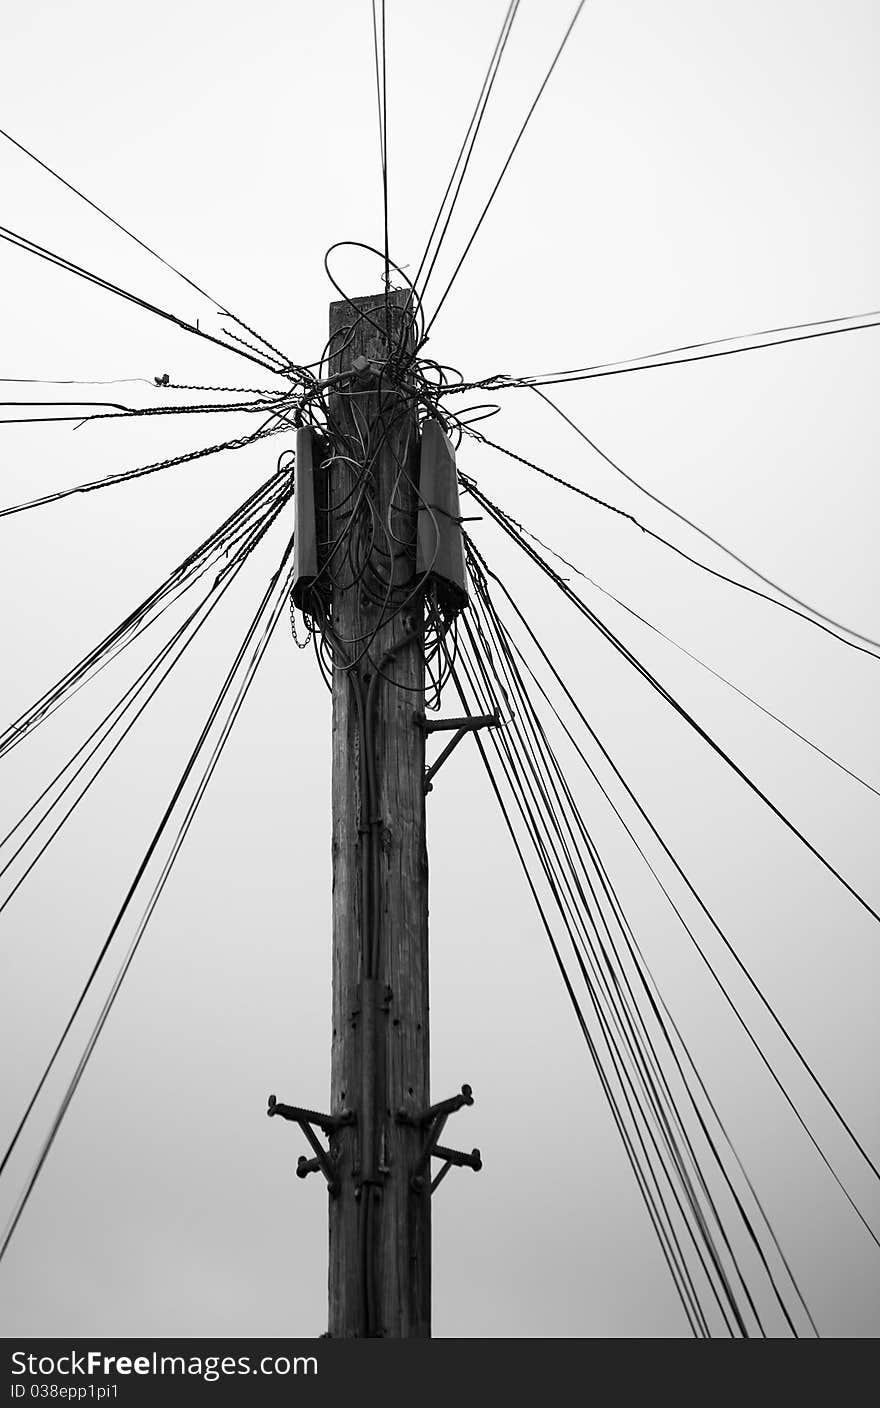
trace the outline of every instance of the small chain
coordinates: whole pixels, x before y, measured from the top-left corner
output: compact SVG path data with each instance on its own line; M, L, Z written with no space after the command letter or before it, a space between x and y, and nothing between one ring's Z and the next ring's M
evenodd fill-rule
M290 620L292 636L295 643L298 649L302 650L307 648L312 638L312 630L307 626L305 639L300 641L297 634L295 614L295 605L293 597L293 592L290 593Z

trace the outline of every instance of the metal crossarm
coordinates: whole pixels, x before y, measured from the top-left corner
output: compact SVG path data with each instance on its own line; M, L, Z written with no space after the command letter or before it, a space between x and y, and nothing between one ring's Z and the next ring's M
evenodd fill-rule
M454 735L435 761L425 770L424 785L426 794L432 790L432 780L445 760L449 757L466 733L484 728L499 727L503 721L497 712L491 715L471 716L460 718L429 720L422 714L416 712L413 716L415 725L427 733L446 731L454 731Z
M410 1185L414 1193L424 1192L432 1157L444 1160L442 1169L430 1183L430 1193L434 1191L452 1166L471 1167L476 1172L482 1168L482 1161L479 1149L474 1149L470 1154L442 1146L438 1142L449 1116L464 1107L474 1103L472 1088L465 1083L458 1094L414 1113L401 1109L397 1113L397 1123L427 1128L425 1140L416 1163L410 1175Z
M304 1178L313 1172L323 1172L331 1198L339 1192L339 1184L333 1159L329 1151L323 1147L312 1126L316 1125L328 1134L343 1126L353 1124L354 1114L347 1110L336 1116L329 1115L303 1108L279 1103L274 1095L269 1096L267 1112L269 1117L278 1116L298 1124L315 1154L310 1160L301 1155L297 1163L297 1177Z

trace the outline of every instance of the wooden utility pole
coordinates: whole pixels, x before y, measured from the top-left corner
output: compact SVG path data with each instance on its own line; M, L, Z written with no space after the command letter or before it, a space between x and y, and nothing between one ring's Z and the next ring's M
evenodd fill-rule
M410 296L402 290L330 305L329 376L315 385L327 393L326 420L297 430L295 499L296 541L292 603L304 612L332 666L332 1041L330 1113L269 1101L269 1113L298 1123L315 1157L299 1157L297 1173L324 1175L330 1196L329 1335L334 1338L431 1336L431 1193L451 1167L481 1168L481 1156L438 1145L448 1115L473 1102L470 1087L434 1105L429 1104L428 914L425 795L437 770L468 731L500 724L499 716L427 720L425 713L425 621L431 621L433 655L447 652L446 633L468 600L454 451L436 411L419 428L418 397L426 392L415 366ZM426 772L424 739L434 729L455 734ZM432 1185L431 1158L443 1160Z
M332 841L333 879L331 1112L352 1111L356 1121L331 1133L338 1190L330 1202L329 1328L331 1337L426 1337L430 1335L430 1175L414 1178L425 1134L419 1123L399 1123L398 1111L415 1113L429 1106L428 891L424 780L425 734L415 720L424 713L424 592L414 592L417 515L418 449L417 407L382 369L412 350L404 315L405 293L395 292L330 305L330 378L368 363L360 378L329 397L329 428L332 442L351 445L353 463L337 458L329 469L330 541L348 545L332 564ZM371 514L358 514L358 495L371 496ZM356 516L359 524L354 541L349 527Z

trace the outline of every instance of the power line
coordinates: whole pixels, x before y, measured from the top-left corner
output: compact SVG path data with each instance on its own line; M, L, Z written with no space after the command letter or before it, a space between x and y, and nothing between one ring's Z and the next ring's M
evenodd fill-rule
M242 326L239 319L209 293L126 227L49 165L5 130L0 129L0 135L8 141L124 234L175 274L214 305L221 313L232 318ZM277 352L275 348L258 334L254 334L271 350ZM289 360L279 353L285 363Z
M641 1139L641 1131L630 1132L590 1031L581 1004L566 968L550 922L536 886L479 732L475 732L474 739L538 913L566 991L620 1136L641 1196L644 1202L692 1332L695 1337L709 1337L709 1330L676 1232L672 1224L653 1170L646 1170L639 1161L638 1143ZM451 674L466 714L474 712L453 664L449 664Z
M237 347L185 320L95 274L4 226L0 224L0 237L8 243L107 291L167 321L192 334L246 358L277 375L281 374L278 369L263 357Z
M103 379L46 378L0 377L0 383L22 385L66 385L79 386L137 384L143 384L152 388L156 384L154 379L139 376L135 377L109 378Z
M528 111L514 142L463 252L425 330L424 337L425 341L449 293L474 242L535 110L545 90L584 6L586 0L579 0L576 8L548 70Z
M746 1338L750 1334L701 1207L699 1195L687 1169L684 1148L679 1147L671 1119L681 1131L689 1156L736 1268L737 1263L668 1084L636 1007L632 1007L634 996L625 973L616 966L614 940L600 906L599 895L577 855L563 839L560 818L576 848L575 823L592 856L596 853L562 778L561 770L519 684L512 683L521 705L520 719L531 721L525 730L515 715L491 742L495 753L508 759L502 765L569 938L581 978L585 983L629 1116L643 1126L642 1151L649 1164L656 1159L729 1333L736 1329ZM485 676L498 670L481 633L478 644L468 620L464 628ZM574 869L581 869L611 946L606 946L594 917L585 927L591 903L576 877ZM739 1267L737 1271L762 1334L761 1322ZM527 734L536 728L534 746L528 745ZM565 821L567 808L572 820Z
M670 540L645 525L632 514L606 501L546 469L475 430L468 428L467 432L480 442L535 471L539 474L635 526L642 532L686 561L691 565L737 589L764 601L801 619L851 649L878 659L879 643L860 644L843 636L834 627L788 603L771 596L716 569L696 558ZM473 481L462 475L461 480L469 490Z
M536 386L531 386L533 390L612 468L647 497L699 534L752 574L779 593L828 624L853 636L867 644L880 648L879 642L832 618L796 596L764 574L711 534L654 494L625 471L601 449L554 401Z
M256 513L242 512L233 531L216 545L211 555L206 557L155 615L125 642L127 647L196 583L224 553L228 561L221 569L206 598L190 613L168 641L154 656L122 697L111 707L85 740L0 841L0 852L57 785L83 753L84 758L0 870L0 880L85 770L90 762L156 676L161 665L182 639L180 650L139 707L125 731L99 766L94 776L86 782L56 828L0 905L2 912L41 856L80 802L129 730L196 635L213 609L213 594L222 582L238 569L259 544L290 495L277 492L263 498ZM206 617L196 625L187 641L186 633L203 610ZM104 661L92 677L110 663L109 659Z
M494 505L473 485L469 484L472 493L504 530L541 569L617 651L725 763L843 887L871 917L880 923L880 914L872 906L785 815L744 771L628 649L559 575L505 520Z
M286 425L280 424L272 427L260 427L256 432L147 465L124 471L82 484L54 491L22 503L0 508L0 519L65 499L74 495L109 487L186 463L226 450L243 449L259 440L288 429Z
M653 822L599 737L505 585L477 555L483 570L497 582L530 638L613 772L722 942L777 1029L836 1119L875 1176L880 1180L880 1170L782 1022ZM827 1158L757 1041L737 1010L703 948L668 894L630 831L630 836L654 874L698 953L729 1003L734 1014L813 1145L875 1243L880 1247L880 1242ZM571 741L601 788L601 784L578 744L569 733ZM606 791L602 789L610 805L617 811ZM629 832L621 815L617 812L618 818ZM472 540L467 540L476 554Z
M240 522L249 516L290 477L289 467L280 463L278 469L241 504L191 553L118 625L0 733L0 758L13 749L48 717L133 640L155 612L154 621L164 608L161 604L176 590L186 585L193 573L199 572L217 549L223 547Z
M672 1158L672 1168L663 1171L681 1216L686 1216L686 1203L700 1222L693 1189L675 1149L671 1131L659 1105L659 1096L644 1060L621 1013L614 1010L614 993L609 994L612 1004L611 1014L604 1012L600 990L603 985L602 974L592 961L591 944L578 906L586 904L586 897L578 881L566 879L566 870L574 864L557 818L564 813L564 801L557 788L554 798L539 781L538 772L549 758L546 739L542 739L537 761L534 750L522 752L523 731L514 715L500 740L493 740L496 752L503 750L509 763L505 771L568 934L577 965L585 983L616 1074L627 1093L627 1108L645 1122L648 1140L662 1165L664 1145ZM710 1265L720 1273L720 1259L708 1240L709 1263L696 1240L694 1228L687 1228L702 1267L712 1285ZM741 1334L747 1335L746 1327L725 1277L721 1272L723 1289ZM714 1284L713 1294L729 1330L733 1328ZM465 628L473 650L478 650L469 622L465 619ZM624 1047L635 1064L635 1072L628 1071ZM592 926L601 951L605 951L594 919ZM592 967L592 977L584 963L579 946ZM491 668L489 660L481 661L484 674ZM641 1106L640 1088L648 1103L647 1109ZM597 899L595 890L587 877L593 900ZM652 1118L658 1122L656 1131L651 1126ZM534 781L528 779L531 770Z
M529 695L512 653L513 645L489 596L485 578L477 568L471 556L471 576L474 583L476 610L483 615L485 627L494 639L494 645L490 656L487 643L482 653L485 657L484 668L489 669L489 662L494 661L494 669L497 674L500 662L517 702L520 719L525 721L535 741L528 749L531 759L531 769L537 778L538 771L543 771L549 779L550 790L543 795L548 818L562 818L574 847L578 846L578 835L586 845L599 881L599 889L595 888L587 875L591 896L602 922L605 938L596 930L598 949L613 984L613 989L608 989L609 1000L614 1004L618 999L625 1003L621 1011L626 1014L628 1002L633 1013L629 1021L632 1035L637 1037L637 1046L642 1037L650 1044L641 1062L648 1060L650 1066L655 1070L661 1085L655 1090L652 1079L646 1067L643 1074L649 1081L650 1089L645 1089L655 1106L660 1097L660 1090L665 1091L664 1099L669 1105L670 1114L677 1125L685 1142L695 1171L710 1205L713 1216L728 1250L733 1257L733 1252L722 1220L700 1166L698 1158L676 1105L675 1100L657 1053L650 1046L652 1039L625 971L613 932L615 927L619 929L632 958L640 985L648 1000L662 1038L669 1051L689 1102L696 1117L713 1159L724 1179L740 1217L770 1282L780 1308L793 1334L798 1334L778 1287L755 1229L735 1189L696 1100L695 1094L691 1091L665 1026L663 1016L654 999L647 979L650 975L623 911L577 806L565 772L558 760ZM511 742L518 736L524 737L522 725L518 729L515 717L506 731ZM603 893L611 904L615 922L611 923L603 916L602 900ZM745 1279L738 1273L759 1327L761 1323ZM554 863L554 875L563 873L559 863ZM665 1139L673 1138L671 1129L666 1127ZM756 1197L757 1207L766 1221L766 1217ZM469 640L475 645L473 634L468 627ZM630 1025L634 1019L641 1036ZM478 628L480 642L484 642L483 632ZM695 1071L692 1058L687 1052L690 1064ZM581 902L587 901L581 893Z
M454 185L455 190L419 295L423 300L454 210L483 120L520 0L510 0L477 100L426 244L424 252L413 280L413 290L417 288L436 233Z
M387 133L386 86L386 25L385 0L381 0L381 26L377 17L376 0L371 1L375 74L379 137L383 211L384 286L387 292L390 276L388 209ZM380 57L380 27L381 31L381 62Z
M231 689L240 666L252 644L261 623L265 620L265 629L247 665L239 688L199 780L196 791L172 845L171 851L152 893L148 904L69 1084L40 1153L7 1227L0 1250L0 1261L5 1254L94 1049L156 904L230 732L283 607L290 584L291 570L288 565L294 543L291 538L279 567L273 575L155 833L139 866L84 989L16 1134L16 1139L81 1005L100 964L118 930L203 750L206 741ZM271 611L266 610L286 569L282 590ZM11 1145L0 1169L4 1167L11 1151Z
M294 405L293 399L283 393L277 397L256 401L164 406L130 407L118 403L75 401L0 401L0 407L22 408L27 407L60 407L78 406L82 408L97 406L109 408L83 414L55 416L0 417L0 424L47 424L76 422L77 426L103 419L115 419L175 415L228 413L259 414L276 406L285 409Z
M576 565L507 514L509 521L528 538L575 573L623 610L758 710L854 781L879 798L880 790L791 725L683 645L621 599L585 573Z
M2 877L86 768L99 749L148 687L152 687L93 774L74 796L73 801L0 903L0 914L4 911L17 892L110 760L215 607L224 591L217 589L231 580L231 569L237 572L271 526L286 499L279 498L238 548L230 564L219 573L211 592L177 629L171 639L152 659L135 682L109 711L81 748L76 752L37 801L12 829L2 844L15 832L33 809L102 729L104 733L0 871ZM201 612L203 617L197 622L190 638L186 640L186 632ZM159 668L169 656L171 660L162 674L158 674ZM173 657L171 652L181 641L180 648Z
M181 656L183 650L214 611L237 573L233 571L222 588L214 590L175 634L171 641L154 659L143 676L149 682L149 675L155 673L198 613L203 612L202 619L197 625L193 635L156 680L151 690L119 736L84 789L82 795L92 786L133 727L139 717ZM0 1165L0 1176L4 1171L27 1121L99 970L110 945L112 933L101 948L68 1020L7 1147ZM66 815L52 833L29 868L38 860L66 820ZM18 884L26 877L22 875Z
M812 328L817 330L798 333L791 337L782 337L767 341L711 352L703 352L691 357L671 357L664 353L653 354L653 358L663 358L663 360L641 360L635 366L629 362L607 364L555 373L518 377L500 376L476 383L468 383L463 389L489 384L499 389L504 386L536 386L559 385L574 381L581 381L709 360L850 332L880 327L880 317L874 312L852 315L852 319L834 319L813 323L789 325L793 328ZM827 324L846 321L848 326L827 326ZM714 342L693 345L697 347L712 347ZM855 318L869 320L855 322ZM723 342L731 339L718 339Z

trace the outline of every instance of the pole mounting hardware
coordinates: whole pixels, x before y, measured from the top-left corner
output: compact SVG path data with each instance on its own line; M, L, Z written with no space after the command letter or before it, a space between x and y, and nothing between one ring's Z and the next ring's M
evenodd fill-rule
M427 1130L424 1144L410 1178L410 1183L414 1192L423 1193L429 1173L431 1157L443 1159L443 1167L430 1184L432 1194L452 1166L469 1167L478 1172L482 1167L481 1150L474 1148L470 1154L439 1145L438 1141L449 1115L474 1102L471 1087L464 1083L460 1093L418 1112L410 1113L402 1109L397 1111L397 1124L412 1125Z
M370 387L377 381L380 370L380 364L364 356L360 355L353 360L351 370L351 380L363 387Z
M455 1166L472 1168L476 1173L482 1169L482 1162L480 1150L476 1147L469 1154L434 1144L431 1156L444 1160L441 1169L431 1181L431 1194L434 1192L451 1167Z
M413 723L427 733L442 731L454 731L454 735L435 761L425 770L424 785L425 794L433 789L432 779L466 733L485 728L501 727L503 719L497 710L492 715L468 716L458 718L430 720L422 713L416 712L413 716Z
M346 1110L338 1115L330 1115L300 1107L279 1103L274 1095L269 1095L267 1116L278 1116L298 1124L314 1152L314 1158L299 1157L296 1170L298 1178L304 1178L313 1172L322 1172L327 1183L329 1195L334 1196L340 1191L334 1162L329 1150L324 1148L314 1131L313 1126L317 1126L329 1135L340 1128L354 1123L355 1117L352 1111Z

